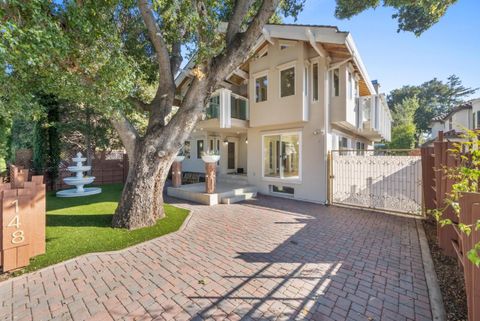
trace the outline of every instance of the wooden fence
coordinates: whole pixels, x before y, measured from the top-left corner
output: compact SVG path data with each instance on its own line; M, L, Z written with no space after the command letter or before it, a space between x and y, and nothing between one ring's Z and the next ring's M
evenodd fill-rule
M29 181L28 170L11 166L11 183L0 183L0 220L1 224L0 235L0 265L3 272L15 270L28 265L30 258L45 253L45 238L46 214L45 185L43 184L44 176L32 176Z
M128 173L128 155L121 153L107 153L103 152L95 155L95 157L92 161L92 170L90 175L95 177L94 185L98 185L118 183L122 184L125 183ZM73 188L67 185L62 180L73 175L66 167L75 165L70 160L69 165L62 166L59 171L59 174L53 189L56 190L68 188Z
M475 243L480 242L480 231L473 230L469 237L458 229L458 223L473 224L480 219L480 193L464 193L460 199L461 214L458 217L450 206L443 213L442 218L451 220L453 224L442 227L438 224L437 231L437 238L439 247L443 250L446 255L456 257L464 273L468 305L468 313L470 321L480 321L480 268L476 267L467 257L467 252L472 248ZM443 169L446 167L455 167L459 165L459 159L448 150L454 149L453 142L444 140L443 132L440 132L437 141L433 142L433 146L424 146L421 151L422 157L424 196L426 209L444 208L447 195L452 191L452 186L455 182L453 179L447 176Z

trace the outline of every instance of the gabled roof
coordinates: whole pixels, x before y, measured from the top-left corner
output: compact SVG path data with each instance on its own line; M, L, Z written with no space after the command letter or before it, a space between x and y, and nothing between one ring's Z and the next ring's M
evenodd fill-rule
M361 58L359 52L351 35L349 32L339 31L337 27L332 26L283 24L269 24L264 27L264 35L275 38L306 41L312 43L312 41L319 45L333 57L338 60L331 61L334 63L351 58L354 66L362 77L361 90L368 91L371 96L376 93L375 89L372 84L370 78Z
M339 30L336 26L318 25L279 24L267 24L252 51L253 53L258 51L265 43L273 38L302 41L309 43L320 54L329 55L332 59L331 64L341 63L350 60L352 64L361 77L359 84L361 96L377 94L371 82L367 71L359 54L356 46L350 33ZM189 71L194 65L193 58L179 74L176 78L176 82L177 86L183 82Z

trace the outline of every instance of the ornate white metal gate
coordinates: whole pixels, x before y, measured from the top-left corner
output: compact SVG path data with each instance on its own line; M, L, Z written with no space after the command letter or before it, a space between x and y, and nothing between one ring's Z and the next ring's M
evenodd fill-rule
M387 212L404 214L419 217L423 217L421 156L412 156L412 150L338 150L329 152L329 191L328 196L330 204L373 209Z

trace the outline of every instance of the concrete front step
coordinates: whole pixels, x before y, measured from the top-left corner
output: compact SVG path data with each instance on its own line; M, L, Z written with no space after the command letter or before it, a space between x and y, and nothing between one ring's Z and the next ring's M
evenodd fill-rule
M242 194L229 197L225 197L221 199L221 203L224 204L231 204L254 198L255 197L257 196L257 192L248 192Z
M172 187L167 187L167 194L170 196L209 205L214 205L222 203L222 200L228 198L232 198L232 200L224 201L231 203L242 200L251 198L256 196L257 190L256 186L246 186L242 184L227 184L222 182L217 185L215 193L209 194L205 193L205 183L189 184L180 186L176 188Z

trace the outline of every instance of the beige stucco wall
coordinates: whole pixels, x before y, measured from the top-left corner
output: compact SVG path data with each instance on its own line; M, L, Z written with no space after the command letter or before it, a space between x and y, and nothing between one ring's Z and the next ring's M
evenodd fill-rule
M261 104L251 103L250 116L250 123L255 125L248 129L248 179L249 183L258 187L260 193L269 194L270 190L269 185L273 184L281 186L286 186L295 188L294 197L298 199L322 203L326 202L326 163L325 140L322 132L324 128L325 80L324 74L326 70L325 60L317 57L319 65L319 100L313 103L311 99L312 90L311 64L308 68L309 75L308 92L308 122L302 121L303 99L297 97L294 103L280 101L278 91L273 90L273 102L270 101L271 94L270 89L271 84L275 84L273 88L278 88L279 75L273 78L269 78L269 86L268 101ZM284 180L268 178L263 178L262 167L263 162L262 135L267 134L291 131L300 131L302 136L301 156L301 167L300 180L295 182ZM305 66L305 59L315 58L316 53L306 49L302 46L297 50L293 50L289 53L298 57L297 66ZM261 61L261 67L255 64L252 66L258 70L267 69L276 71L276 63L280 64L293 58L275 59L269 54L270 60ZM303 95L303 78L296 77L296 95Z
M347 85L348 81L348 72L352 70L347 62L339 67L339 96L333 96L333 74L332 77L332 82L330 85L332 89L331 106L330 114L332 122L347 122L354 127L356 124L355 97L354 96L351 100L347 91L348 87Z
M457 131L464 131L466 127L467 128L471 128L471 109L466 109L458 111L451 116L452 120L453 129ZM448 120L446 120L444 125L448 126Z
M268 44L268 55L264 57L252 60L250 64L249 94L250 100L250 127L257 127L289 123L290 122L303 121L303 92L304 62L307 52L306 47L303 42L299 42L294 46L281 50L279 40L274 40L274 45ZM278 67L292 62L295 69L295 95L284 97L280 97L280 70ZM268 78L267 101L257 103L255 99L255 79L260 75L264 75L265 73Z

